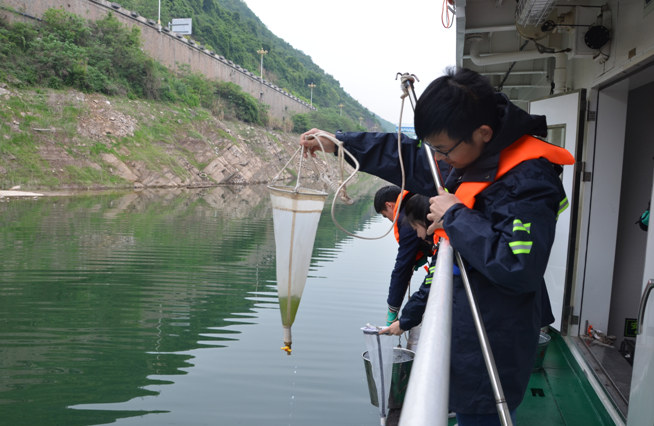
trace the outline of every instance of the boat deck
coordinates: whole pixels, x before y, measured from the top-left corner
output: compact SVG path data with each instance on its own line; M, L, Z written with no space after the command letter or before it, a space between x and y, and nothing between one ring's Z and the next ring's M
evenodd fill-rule
M604 407L568 348L561 336L554 332L543 361L543 368L533 372L523 401L516 413L516 424L528 426L552 426L563 425L586 426L614 426L615 424ZM387 420L387 425L396 425L399 419L399 413L393 411ZM456 425L456 419L450 419L448 425Z
M517 410L516 419L516 424L539 426L569 425L582 426L599 426L615 424L611 418L575 360L560 335L551 332L552 339L547 349L542 368L532 374L523 402Z

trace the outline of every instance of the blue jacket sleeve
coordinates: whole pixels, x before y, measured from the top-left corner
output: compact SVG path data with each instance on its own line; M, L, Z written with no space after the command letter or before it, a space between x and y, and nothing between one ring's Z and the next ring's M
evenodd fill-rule
M458 251L468 264L506 292L513 294L533 292L541 285L555 233L556 220L565 195L555 166L542 158L521 163L478 195L474 209L470 209L461 204L451 207L443 217L443 224L453 248Z
M403 309L399 320L401 330L409 330L421 323L428 299L434 272L435 270L435 265L437 256L433 256L430 264L429 271L418 291L412 294L409 300L405 305Z
M414 230L407 224L400 223L399 228L399 245L389 287L387 303L389 308L395 311L399 310L411 279L416 261L416 256L421 246L421 241ZM398 217L398 221L402 220L404 216L403 214Z
M401 173L397 145L397 133L349 132L347 133L337 133L336 137L343 142L344 148L352 154L361 164L361 171L377 176L401 187ZM437 195L437 191L431 175L430 168L424 153L424 149L418 146L419 141L407 137L403 134L400 143L406 181L405 189L415 193L431 196ZM444 179L447 171L441 170Z

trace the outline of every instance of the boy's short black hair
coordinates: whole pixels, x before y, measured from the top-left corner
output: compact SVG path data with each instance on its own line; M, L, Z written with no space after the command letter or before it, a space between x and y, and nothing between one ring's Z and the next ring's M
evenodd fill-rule
M469 141L474 130L485 124L490 126L494 131L498 120L496 106L495 91L487 78L474 71L464 68L451 67L446 70L446 74L432 81L421 95L416 104L414 116L414 124L417 137L422 140L431 136L445 132L451 139Z
M409 224L415 223L420 224L427 228L433 223L426 218L430 211L430 206L429 197L420 194L416 194L407 201L404 208L405 220Z
M381 188L376 192L374 199L374 206L376 213L381 213L381 211L385 209L385 202L396 202L398 197L400 193L400 188L395 185L389 185Z

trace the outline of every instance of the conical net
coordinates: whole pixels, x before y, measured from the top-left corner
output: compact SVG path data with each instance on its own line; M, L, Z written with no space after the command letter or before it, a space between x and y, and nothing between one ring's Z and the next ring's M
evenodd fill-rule
M311 259L318 224L327 194L323 192L311 189L282 186L269 186L272 204L276 253L276 272L278 296L284 331L284 343L289 354L292 341L291 330L305 285Z

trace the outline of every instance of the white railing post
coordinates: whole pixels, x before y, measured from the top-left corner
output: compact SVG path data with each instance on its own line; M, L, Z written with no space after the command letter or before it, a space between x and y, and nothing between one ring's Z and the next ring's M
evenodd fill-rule
M453 250L448 240L440 239L437 261L426 308L423 317L418 347L412 367L412 371L404 401L400 419L400 426L446 426L448 422L449 382L451 334L452 293L453 289Z

